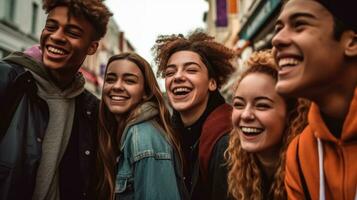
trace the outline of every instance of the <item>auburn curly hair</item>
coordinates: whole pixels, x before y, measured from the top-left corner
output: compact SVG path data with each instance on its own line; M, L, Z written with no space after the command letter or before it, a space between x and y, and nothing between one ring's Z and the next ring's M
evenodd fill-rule
M231 62L236 55L234 51L215 41L213 37L208 35L201 30L195 30L189 34L185 38L182 34L174 35L160 35L156 41L156 43L152 49L155 55L155 62L158 67L157 76L164 77L164 72L167 66L168 61L172 55L176 52L186 50L191 51L196 53L200 56L202 61L207 67L210 78L214 78L217 84L217 87L220 88L227 81L229 77L235 70L234 66Z
M60 6L64 6L68 7L69 11L69 16L73 15L74 16L82 16L89 21L95 30L94 35L94 40L98 40L104 36L107 30L107 26L109 19L112 15L108 8L104 5L103 0L43 0L43 8L47 14L54 8Z
M263 173L259 166L259 162L254 154L246 151L242 149L237 127L234 127L230 134L230 137L228 147L225 153L228 165L228 192L233 198L241 200L260 200L267 196L275 200L286 199L286 191L284 185L286 153L288 145L294 137L302 131L307 124L307 114L309 105L308 101L303 99L287 98L284 97L287 107L287 117L285 123L285 127L281 143L278 163L274 173L273 182L270 187L268 194L263 194L262 188L263 180ZM242 75L234 88L234 93L242 80L249 74L254 73L262 73L270 76L277 81L277 68L271 53L270 51L262 51L258 52L254 52L245 64L246 64L248 68Z

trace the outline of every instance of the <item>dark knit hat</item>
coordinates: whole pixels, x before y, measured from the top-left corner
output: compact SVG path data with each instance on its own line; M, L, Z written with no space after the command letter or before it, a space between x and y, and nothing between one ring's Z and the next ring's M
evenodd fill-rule
M338 19L348 27L355 31L357 31L357 1L355 0L316 0L320 3L326 8L327 8L334 17Z

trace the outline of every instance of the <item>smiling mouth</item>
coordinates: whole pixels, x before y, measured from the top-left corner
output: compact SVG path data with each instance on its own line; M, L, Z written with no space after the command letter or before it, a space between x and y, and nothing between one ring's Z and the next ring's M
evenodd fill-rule
M56 55L60 55L62 56L68 54L68 52L66 50L52 46L50 46L50 45L46 47L47 51L51 53L52 54Z
M294 67L301 63L302 59L303 58L298 57L294 58L290 57L288 58L282 58L278 60L278 65L280 69L284 68L285 67Z
M176 87L178 88L174 88L172 91L173 94L177 96L184 96L191 92L193 90L187 87Z
M249 127L245 127L241 126L240 129L243 134L247 136L254 136L258 135L264 131L264 129L262 128Z
M116 101L124 101L128 99L129 99L129 97L121 96L111 95L110 98L111 100Z

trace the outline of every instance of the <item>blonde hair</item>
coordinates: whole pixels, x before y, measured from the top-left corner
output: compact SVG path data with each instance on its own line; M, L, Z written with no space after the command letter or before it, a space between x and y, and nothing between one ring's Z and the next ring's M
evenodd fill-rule
M262 191L262 173L257 159L254 153L250 153L242 149L237 128L235 126L230 134L230 137L228 147L225 153L228 165L228 192L233 198L241 200L259 200L263 199L264 195ZM267 195L273 199L286 199L286 192L284 187L285 165L285 158L288 145L295 136L302 131L307 124L307 112L309 104L306 100L300 100L292 98L284 98L287 106L287 118L280 149L277 167L274 173L273 182L269 189L269 194ZM246 63L248 68L242 75L235 86L234 91L236 90L241 80L250 73L263 73L269 75L275 80L277 80L277 68L270 51L254 52Z

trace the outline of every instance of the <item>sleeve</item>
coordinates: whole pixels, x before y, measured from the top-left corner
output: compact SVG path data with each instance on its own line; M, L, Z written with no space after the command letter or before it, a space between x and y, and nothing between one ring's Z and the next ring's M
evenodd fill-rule
M4 99L7 96L7 92L11 82L15 77L14 77L16 74L14 70L12 70L11 66L8 64L4 63L4 61L0 61L0 100Z
M228 196L227 170L227 165L226 160L224 157L224 153L227 148L228 144L229 137L227 133L216 143L210 162L209 168L209 172L212 176L210 178L210 190L212 191L211 195L211 199L214 200L220 200L229 199Z
M299 174L299 166L297 160L298 142L300 137L298 135L290 144L287 151L286 164L285 186L287 192L287 196L289 200L301 200L305 199L305 197L301 184L301 178Z
M157 159L153 156L149 156L140 160L135 163L134 181L135 195L135 199L142 200L166 200L168 199L173 200L180 199L179 189L178 188L175 171L172 160L166 159Z

